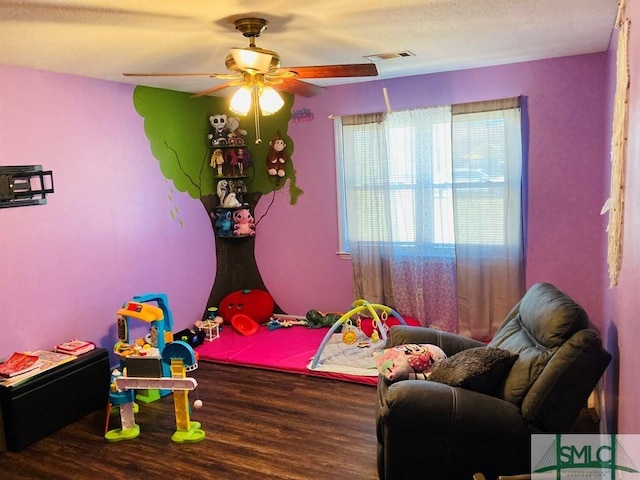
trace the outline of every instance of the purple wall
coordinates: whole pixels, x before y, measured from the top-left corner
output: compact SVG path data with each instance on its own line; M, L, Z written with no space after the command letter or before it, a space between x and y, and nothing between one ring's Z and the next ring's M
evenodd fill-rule
M261 226L257 254L266 284L283 307L293 313L304 313L310 308L341 310L352 301L350 261L337 258L338 242L336 206L333 123L327 116L381 111L385 109L382 88L387 87L392 108L403 109L523 95L527 97L529 116L529 198L527 264L527 285L542 281L552 282L578 300L587 310L595 323L599 323L601 313L603 236L600 212L603 195L604 108L605 70L605 54L595 54L503 66L331 87L322 95L311 98L296 98L295 109L309 109L314 115L313 121L290 124L289 133L295 143L294 158L300 186L305 191L296 206L287 205L285 196L278 196Z
M640 329L637 324L640 317L640 304L638 300L640 289L640 216L637 209L640 204L640 107L640 38L632 26L640 21L640 4L636 2L627 2L627 14L632 23L629 50L630 83L629 100L628 152L626 174L623 255L622 265L617 286L609 289L609 282L605 269L603 284L606 299L603 311L603 330L606 335L607 348L614 354L614 359L605 379L607 395L606 404L608 417L607 422L613 432L640 434L640 411L636 408L637 400L640 390L635 371L640 359L638 345L640 341ZM615 63L615 37L610 48L609 65L610 79L608 91L609 102L613 100ZM603 199L609 196L608 173ZM610 149L606 148L607 171L609 167L608 158ZM608 122L611 118L611 106L608 112ZM608 135L611 127L607 124Z
M0 209L0 327L0 358L16 350L50 349L57 343L77 337L112 346L115 341L116 311L133 296L148 293L167 293L176 326L187 327L199 318L209 293L214 273L214 249L210 223L202 205L183 194L172 193L150 152L142 121L132 106L132 86L24 69L0 66L0 89L2 96L0 114L0 165L42 164L45 169L53 170L55 191L46 205ZM171 217L170 211L177 208L182 225Z
M0 123L2 165L40 163L53 170L57 189L46 206L0 210L0 241L5 255L0 273L1 326L0 357L14 350L43 348L75 336L110 345L114 342L115 310L133 295L156 291L168 293L177 328L184 328L199 318L213 280L215 261L210 223L199 201L171 191L149 151L140 118L133 109L130 86L9 67L0 67L0 85L3 95ZM597 323L602 312L603 240L602 222L599 213L603 197L605 54L596 54L497 67L332 87L319 97L296 99L295 109L308 108L314 115L313 121L290 124L289 134L295 143L293 157L303 195L293 207L284 193L264 197L256 209L256 219L267 213L257 227L256 257L266 285L277 301L288 313L303 314L313 308L325 311L345 310L353 302L350 261L338 258L333 123L327 116L385 110L381 87L387 87L393 109L399 109L522 95L528 98L530 150L527 284L542 280L553 282L582 303ZM183 228L169 214L177 205Z

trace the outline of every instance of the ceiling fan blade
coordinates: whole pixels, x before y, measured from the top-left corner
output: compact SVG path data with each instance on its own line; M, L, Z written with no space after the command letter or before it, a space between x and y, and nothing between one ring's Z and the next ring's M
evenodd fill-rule
M191 98L197 98L199 97L208 95L217 91L219 91L235 85L241 84L243 82L231 81L220 85L207 89L203 91L197 92L192 95Z
M331 65L287 67L282 70L289 70L295 72L299 78L323 78L346 77L378 76L377 66L372 63L365 63L363 64L353 64Z
M123 76L128 76L151 77L165 77L174 76L178 77L199 76L205 76L213 78L224 78L229 76L229 74L207 73L123 73ZM238 76L237 74L233 76Z
M284 91L297 95L307 97L311 97L323 92L325 89L323 87L304 82L294 78L282 78L276 82L270 83L275 90Z

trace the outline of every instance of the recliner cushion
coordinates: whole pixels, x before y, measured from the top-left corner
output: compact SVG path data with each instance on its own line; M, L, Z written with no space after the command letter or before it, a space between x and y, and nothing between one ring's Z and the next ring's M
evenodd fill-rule
M488 394L492 394L505 377L516 360L519 356L501 348L478 347L461 351L437 364L428 375L429 380L453 386Z

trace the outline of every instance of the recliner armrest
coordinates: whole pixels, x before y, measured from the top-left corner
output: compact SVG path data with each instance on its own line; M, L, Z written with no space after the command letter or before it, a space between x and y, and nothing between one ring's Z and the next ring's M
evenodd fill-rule
M377 437L381 455L378 459L380 478L388 480L424 478L425 472L429 472L429 478L441 479L468 478L462 475L469 471L489 472L495 478L499 472L507 474L529 471L530 463L530 436L537 431L526 422L515 405L495 397L430 381L406 380L389 385L379 385L377 420Z
M430 434L451 434L452 422L470 432L482 436L489 432L495 433L502 430L503 434L514 428L518 431L523 428L530 430L522 416L518 407L504 400L477 392L430 381L416 380L404 380L387 385L386 392L380 406L380 413L383 421L390 427L418 430L426 427ZM459 415L466 415L461 419Z
M460 351L476 347L485 346L484 343L452 333L426 327L397 325L390 328L387 344L387 347L391 347L406 344L423 344L427 343L436 345L442 349L449 357Z

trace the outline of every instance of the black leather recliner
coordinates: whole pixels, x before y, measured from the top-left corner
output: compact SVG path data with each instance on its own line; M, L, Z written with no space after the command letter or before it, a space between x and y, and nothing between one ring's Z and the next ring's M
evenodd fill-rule
M598 333L590 327L586 312L568 296L549 283L540 283L531 287L508 315L488 346L501 348L520 355L494 394L490 395L431 381L406 380L390 383L381 375L378 382L378 399L376 411L378 473L381 480L411 479L448 480L468 480L481 471L488 479L530 472L531 433L565 433L569 431L611 360L611 355L604 350ZM454 334L423 327L395 326L390 329L387 347L413 343L428 343L438 345L449 357L465 349L484 346L483 343Z

